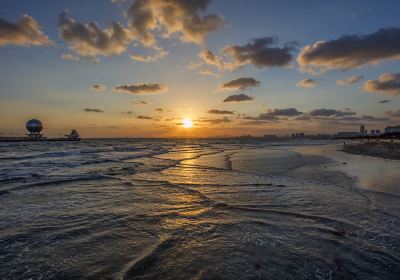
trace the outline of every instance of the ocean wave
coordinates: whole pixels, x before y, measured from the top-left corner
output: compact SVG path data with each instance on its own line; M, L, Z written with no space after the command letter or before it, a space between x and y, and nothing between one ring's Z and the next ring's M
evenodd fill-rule
M174 238L164 238L156 245L131 262L123 272L120 279L131 279L135 278L141 274L142 274L150 267L157 262L159 257L160 253L174 247L178 242L178 240Z
M18 186L17 187L10 189L14 191L17 190L22 190L30 188L42 186L57 185L82 181L102 180L109 179L115 179L114 177L108 176L101 174L92 174L88 175L80 175L76 176L60 177L56 179L49 180L32 183Z

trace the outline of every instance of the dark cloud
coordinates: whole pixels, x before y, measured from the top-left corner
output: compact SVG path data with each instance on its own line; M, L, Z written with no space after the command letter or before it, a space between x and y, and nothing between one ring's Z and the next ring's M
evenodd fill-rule
M339 86L349 86L356 83L365 77L363 76L358 76L352 75L354 76L351 76L346 79L337 80L336 83Z
M288 43L281 47L276 46L277 42L277 38L271 37L265 37L256 39L255 39L244 45L243 46L233 45L223 48L222 52L232 58L236 67L240 67L247 64L251 64L257 67L281 67L288 66L292 60L293 57L291 53L294 49L294 43Z
M154 110L160 113L165 111L161 108L157 108Z
M125 111L120 113L124 114L131 115L133 114L133 111Z
M204 14L211 0L204 0L190 1L184 0L135 0L127 11L126 15L130 23L130 27L134 35L145 45L150 46L156 44L156 33L161 31L163 37L171 37L178 34L180 40L184 42L191 42L201 44L209 33L219 29L224 23L222 16L215 14Z
M212 110L210 110L206 113L213 114L234 114L234 112L226 110L210 109Z
M52 45L53 43L48 37L44 35L40 28L39 23L32 17L28 15L22 15L16 23L10 22L4 19L0 18L0 47L8 45L30 46L32 45L37 46L41 46Z
M211 124L223 124L232 122L229 118L225 117L224 118L216 119L200 119L199 122L205 122Z
M242 125L254 125L252 126L264 125L270 123L271 123L271 121L255 120L250 120L252 121L247 121L239 123Z
M148 120L153 120L154 118L150 116L140 115L136 117L139 119Z
M361 117L362 120L369 121L378 121L376 122L385 121L389 121L389 119L384 117L378 117L367 115L365 115Z
M93 57L99 55L107 56L111 55L120 54L125 51L128 45L132 40L129 30L128 30L116 22L111 22L111 27L106 29L101 29L95 22L85 23L79 23L69 16L67 12L63 12L59 17L58 26L60 37L68 43L71 49L72 49L79 55L85 57Z
M297 120L306 121L311 120L311 117L307 115L303 115L303 116L296 117L295 119Z
M382 100L377 103L384 104L389 103L391 100Z
M263 113L256 117L252 117L248 116L243 117L243 119L248 120L260 121L269 122L274 122L279 121L279 118L276 116L272 115L269 113Z
M295 108L287 108L285 109L275 109L271 111L270 110L267 114L271 116L284 116L289 117L298 116L303 114L304 113L299 111Z
M342 117L338 119L329 119L327 120L340 121L353 122L357 122L363 120L359 117L352 116L348 116L346 117Z
M83 110L86 112L101 113L105 112L104 111L100 109L92 108L84 108Z
M317 86L315 85L317 85L315 80L313 79L306 79L299 81L296 85L297 87L308 88L313 88Z
M400 117L400 110L396 111L386 111L385 114L390 117L394 117L396 118Z
M250 88L259 86L260 84L260 82L253 78L249 77L242 77L244 78L239 78L220 85L220 89L223 90L242 90Z
M165 121L173 121L180 120L180 118L166 118Z
M251 101L255 99L245 94L239 94L237 95L231 95L224 99L223 101L224 103L231 102L238 102Z
M300 66L304 69L314 72L315 70L346 69L359 67L365 64L376 63L382 60L396 59L400 59L400 28L394 27L377 30L375 33L364 35L345 35L337 39L328 41L317 41L312 45L308 45L303 48L297 59Z
M342 121L349 122L382 122L389 121L389 119L387 118L376 117L367 115L365 115L361 117L350 116L346 116L341 118L329 119L328 120Z
M115 91L120 92L128 93L137 95L142 94L155 94L163 92L166 92L168 89L168 87L164 85L160 84L146 83L139 83L137 84L132 84L116 86L114 89Z
M101 92L105 91L106 90L106 86L102 84L94 84L96 85L92 85L91 89L94 91Z
M248 116L242 118L248 120L260 121L273 122L277 122L280 120L284 119L286 117L294 117L304 114L295 108L286 108L284 109L278 109L270 110L269 112L260 114L256 117L252 117ZM284 118L280 118L280 117L284 117Z
M143 100L139 100L135 101L132 101L133 104L140 105L144 105L148 104L148 102Z
M332 109L327 109L324 108L320 109L315 109L309 112L309 115L315 117L327 117L334 116L338 117L343 116L349 116L356 115L356 113L351 111L343 111Z
M368 92L381 93L392 95L400 95L400 73L385 73L381 75L380 75L378 79L379 80L369 80L364 83L363 88L364 90Z

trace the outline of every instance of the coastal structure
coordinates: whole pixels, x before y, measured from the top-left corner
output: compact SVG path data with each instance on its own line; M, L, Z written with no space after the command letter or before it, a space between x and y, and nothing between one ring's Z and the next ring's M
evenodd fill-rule
M74 129L73 128L71 132L69 135L65 135L65 137L59 138L48 138L41 134L43 127L42 122L36 119L30 119L26 124L26 128L28 132L25 137L0 137L0 142L15 142L38 141L79 141L80 139L78 132Z
M360 126L360 131L359 135L362 136L367 136L368 132L365 128L365 126L363 125Z
M348 138L359 137L360 135L360 133L358 132L349 132L343 131L345 132L336 132L338 133L334 136L337 138Z
M26 129L27 129L29 133L27 135L29 139L34 140L40 140L43 136L41 133L43 126L41 122L39 120L35 119L30 119L26 124Z
M334 136L334 138L341 139L349 138L356 139L361 139L365 138L368 139L372 138L376 139L381 138L383 139L388 138L394 139L392 138L400 138L400 125L386 127L383 134L380 129L371 129L369 134L367 129L366 131L365 125L361 125L360 128L359 132L337 132Z
M394 127L390 126L385 128L385 133L400 133L400 125L396 126L392 126Z

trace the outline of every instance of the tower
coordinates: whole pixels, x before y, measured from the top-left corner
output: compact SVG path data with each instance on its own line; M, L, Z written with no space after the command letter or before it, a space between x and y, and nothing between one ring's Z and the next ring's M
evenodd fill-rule
M362 125L360 127L360 136L365 136L366 134L365 127L366 126Z
M26 123L26 127L29 133L27 134L29 138L36 140L42 138L42 134L39 132L41 132L43 128L42 124L39 120L35 119L31 119Z

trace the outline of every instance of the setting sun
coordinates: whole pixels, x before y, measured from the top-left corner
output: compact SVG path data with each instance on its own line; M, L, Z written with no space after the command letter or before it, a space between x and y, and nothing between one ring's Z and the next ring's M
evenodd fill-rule
M183 127L185 128L189 128L193 127L193 122L189 119L185 118L184 120L183 118Z

